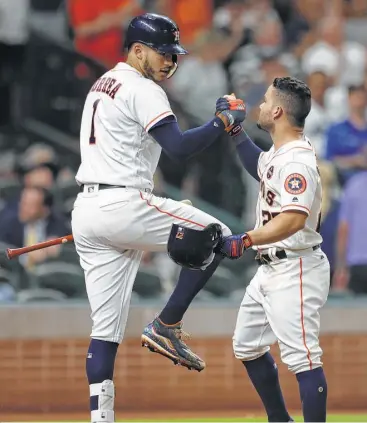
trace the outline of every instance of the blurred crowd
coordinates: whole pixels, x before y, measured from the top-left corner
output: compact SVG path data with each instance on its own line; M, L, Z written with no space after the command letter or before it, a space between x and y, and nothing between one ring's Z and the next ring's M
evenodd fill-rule
M3 100L0 107L0 137L14 127L12 111L19 98L16 86L24 71L24 59L31 29L44 20L44 30L51 37L68 42L78 52L94 59L107 68L126 58L124 31L132 17L146 11L168 15L179 24L181 42L191 53L179 59L180 68L174 77L164 84L182 130L202 124L211 118L217 98L231 92L244 99L248 108L248 117L245 124L246 131L261 148L268 150L271 145L270 136L256 127L258 107L269 84L278 76L295 76L306 81L312 90L312 110L306 122L305 135L309 137L317 152L324 191L321 232L324 239L323 248L330 260L332 269L332 291L338 293L367 294L367 204L364 200L363 189L367 176L367 0L62 0L0 0L0 95ZM70 229L70 212L76 193L74 179L75 170L59 165L57 155L50 146L40 143L30 147L20 155L15 154L11 145L1 144L2 162L0 180L0 242L18 247L69 233ZM223 137L205 152L178 167L163 154L156 177L156 191L165 195L165 182L222 209L243 220L244 228L253 225L258 186L243 170L227 137ZM171 289L177 270L161 255L146 255L143 262L162 270L158 275L166 293ZM62 249L56 247L31 253L20 262L29 272L36 264L55 259Z

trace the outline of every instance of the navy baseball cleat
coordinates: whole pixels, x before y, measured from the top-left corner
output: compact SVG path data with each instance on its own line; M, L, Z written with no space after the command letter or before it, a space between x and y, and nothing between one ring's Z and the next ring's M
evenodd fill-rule
M184 340L190 336L182 330L182 323L180 322L174 325L166 325L161 322L159 318L155 318L144 330L141 338L142 342L142 346L147 347L150 351L158 353L168 358L174 362L174 364L178 364L188 368L189 370L194 369L200 372L206 367L205 362L198 356L191 351L184 341Z

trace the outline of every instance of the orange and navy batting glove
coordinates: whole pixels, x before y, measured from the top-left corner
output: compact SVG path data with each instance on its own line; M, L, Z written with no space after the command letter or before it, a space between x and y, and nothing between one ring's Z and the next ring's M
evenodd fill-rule
M241 257L246 249L250 248L253 244L250 236L246 233L242 234L229 236L223 239L218 249L220 254L230 259L237 259Z
M216 103L216 116L220 118L224 124L226 132L231 136L235 135L240 131L242 131L241 123L245 120L246 116L246 107L243 100L235 98L234 96L228 96L219 98Z

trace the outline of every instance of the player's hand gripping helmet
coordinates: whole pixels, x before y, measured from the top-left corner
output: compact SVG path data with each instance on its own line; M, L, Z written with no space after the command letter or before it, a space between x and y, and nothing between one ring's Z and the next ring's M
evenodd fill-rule
M172 55L174 66L170 73L166 76L169 78L174 74L178 67L178 62L177 55L184 55L189 53L180 45L179 38L179 29L176 23L168 17L161 15L151 13L147 13L136 17L129 24L125 37L125 47L128 48L135 42L139 42L146 45L151 48L162 54L168 53Z
M212 258L216 248L222 239L222 229L220 225L215 223L209 225L202 230L197 230L185 227L181 225L173 224L170 233L167 246L168 254L171 259L179 265L187 268L200 270L209 264Z

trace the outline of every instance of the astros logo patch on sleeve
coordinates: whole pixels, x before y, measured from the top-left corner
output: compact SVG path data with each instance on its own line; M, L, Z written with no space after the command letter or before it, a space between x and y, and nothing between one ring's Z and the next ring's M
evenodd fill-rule
M285 183L285 188L287 192L293 195L303 194L302 193L306 191L307 184L306 180L303 176L303 175L297 173L293 173L286 178Z

